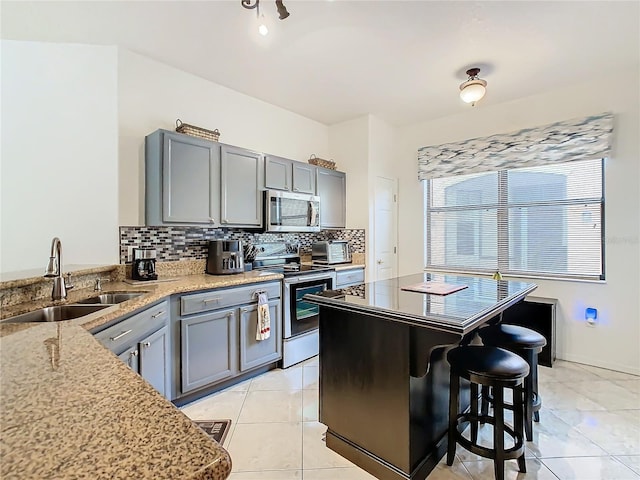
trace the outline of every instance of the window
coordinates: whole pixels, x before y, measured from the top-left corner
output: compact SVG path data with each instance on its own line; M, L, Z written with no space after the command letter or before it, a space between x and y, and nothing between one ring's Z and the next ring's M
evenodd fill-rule
M426 213L425 217L427 268L478 273L499 272L519 276L546 276L550 277L604 279L603 213L604 209L604 159L558 164L432 179L424 182Z

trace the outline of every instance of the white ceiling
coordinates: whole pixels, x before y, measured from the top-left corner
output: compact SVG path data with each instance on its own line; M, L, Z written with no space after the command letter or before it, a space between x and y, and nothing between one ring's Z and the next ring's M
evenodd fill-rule
M1 37L6 39L118 45L328 125L371 113L397 126L450 115L469 107L458 98L458 85L466 80L465 69L479 65L481 77L488 81L487 96L476 106L497 103L580 82L582 78L606 75L610 71L640 67L640 1L602 1L505 1L468 2L458 1L317 1L283 0L291 15L286 20L278 20L274 0L261 0L261 10L270 22L270 34L264 38L257 33L256 11L244 9L239 1L131 1L1 2Z

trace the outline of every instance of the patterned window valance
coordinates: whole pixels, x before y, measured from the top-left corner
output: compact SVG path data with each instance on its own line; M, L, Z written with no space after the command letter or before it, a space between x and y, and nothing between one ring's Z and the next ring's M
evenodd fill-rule
M418 150L418 176L420 180L480 172L526 167L606 157L610 150L611 136L613 129L613 113L605 113L597 115L555 123L547 126L525 129L516 132L501 134L454 143L423 147Z

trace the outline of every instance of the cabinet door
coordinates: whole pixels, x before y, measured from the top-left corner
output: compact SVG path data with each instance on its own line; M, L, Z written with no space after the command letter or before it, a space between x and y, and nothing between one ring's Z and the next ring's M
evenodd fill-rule
M317 168L317 195L320 196L320 224L321 228L345 228L346 224L346 178L345 173L322 168Z
M138 360L139 354L138 346L136 345L125 350L125 351L118 355L118 358L131 368L134 372L139 373L139 364Z
M234 376L237 370L237 317L234 309L217 311L181 320L181 349L182 393L186 393L193 390Z
M168 339L169 328L165 325L161 329L145 338L139 342L140 374L149 383L160 393L164 396L168 398L169 388L170 367L169 364L169 337Z
M292 165L293 187L293 191L300 193L316 194L316 173L317 167L300 162L293 162Z
M219 224L219 192L220 146L214 143L180 134L165 133L163 143L162 182L162 218L164 222L190 223L202 223L215 226Z
M240 308L240 370L243 371L269 363L276 361L282 358L281 310L280 303L280 299L276 299L269 302L270 321L271 333L270 337L265 340L256 340L256 336L258 317L256 304Z
M292 189L291 171L292 161L282 158L270 155L266 155L265 158L265 188L289 191Z
M262 227L262 212L264 177L263 159L262 154L224 144L221 148L221 222L222 226L238 227L236 226Z

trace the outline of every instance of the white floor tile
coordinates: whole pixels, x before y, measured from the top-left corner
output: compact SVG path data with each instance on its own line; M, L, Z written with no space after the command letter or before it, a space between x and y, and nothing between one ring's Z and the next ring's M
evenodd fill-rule
M285 369L274 369L260 376L253 378L249 387L249 391L278 390L302 390L302 383L303 367L295 366Z
M238 424L227 448L232 460L232 472L253 472L267 470L298 470L302 468L302 422L292 423L264 423Z
M238 419L238 423L294 422L298 422L302 420L302 390L275 390L273 391L251 391L247 392L243 407Z
M611 479L640 479L640 377L559 360L552 368L540 367L540 391L543 403L539 423L534 423L534 441L526 443L527 474L518 474L516 460L506 461L506 480ZM225 444L232 458L233 468L230 480L369 480L373 477L328 448L323 439L327 427L318 422L318 356L286 369L276 369L183 407L182 411L192 419L232 419L232 425ZM452 467L447 466L444 458L430 474L427 480L494 480L493 461L469 453L458 445L456 459ZM486 425L480 435L486 445L491 445L492 428Z
M543 463L561 480L637 480L640 476L634 472L622 463L612 457L577 457L573 458L565 458L543 459Z
M243 472L231 473L229 480L302 480L303 478L302 470L278 470L276 471Z
M303 463L304 469L314 469L338 467L353 467L352 463L325 446L324 435L326 431L326 426L318 422L305 422L303 425Z

